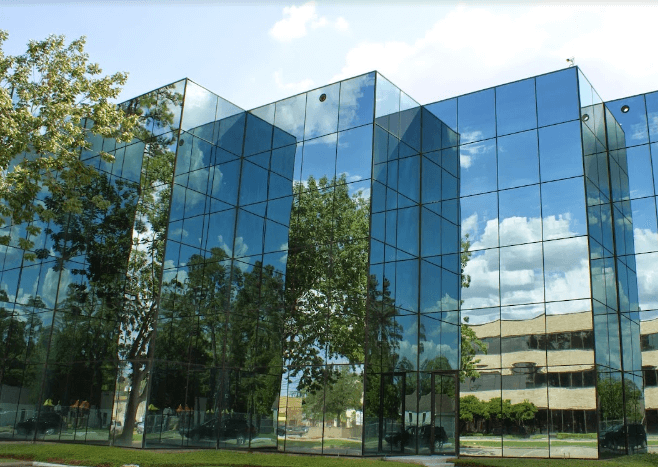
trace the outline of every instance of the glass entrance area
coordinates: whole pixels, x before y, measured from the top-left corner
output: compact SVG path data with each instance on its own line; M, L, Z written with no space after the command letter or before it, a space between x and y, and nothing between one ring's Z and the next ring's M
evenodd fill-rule
M409 373L401 372L384 373L370 379L377 387L372 387L368 392L373 400L377 397L377 406L366 406L367 413L372 410L372 417L367 422L364 450L366 454L408 455L419 454L430 455L435 454L456 455L459 449L458 416L458 404L459 382L457 372L451 371Z
M419 421L417 430L418 454L456 454L458 450L458 404L459 382L457 372L436 372L428 375L430 380L430 386L429 397L421 396L419 403ZM425 416L425 409L429 409L429 416Z

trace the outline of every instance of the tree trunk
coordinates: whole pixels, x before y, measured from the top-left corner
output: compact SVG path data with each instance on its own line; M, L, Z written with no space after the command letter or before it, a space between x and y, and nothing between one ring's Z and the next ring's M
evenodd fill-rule
M140 363L131 363L132 369L131 388L126 406L124 424L122 433L115 438L114 444L121 446L133 446L133 433L135 426L135 418L138 407L143 398L140 393L140 389L146 370L142 370L140 367Z

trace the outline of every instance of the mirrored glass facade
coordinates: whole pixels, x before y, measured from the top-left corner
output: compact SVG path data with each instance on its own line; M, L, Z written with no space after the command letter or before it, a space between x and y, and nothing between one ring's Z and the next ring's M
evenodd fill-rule
M6 227L14 241L0 250L0 303L3 344L0 359L0 439L96 443L148 448L225 448L339 455L433 454L591 458L647 451L651 436L658 432L658 286L651 281L658 248L654 146L658 143L658 92L604 103L579 69L574 67L422 106L380 74L372 72L246 111L186 78L121 104L125 111L139 115L140 127L129 144L98 138L80 156L100 174L80 189L81 213L58 213L34 239L35 261L25 258L17 239L28 236L26 224ZM56 211L63 201L44 191L38 197ZM99 192L108 202L102 210L94 200Z

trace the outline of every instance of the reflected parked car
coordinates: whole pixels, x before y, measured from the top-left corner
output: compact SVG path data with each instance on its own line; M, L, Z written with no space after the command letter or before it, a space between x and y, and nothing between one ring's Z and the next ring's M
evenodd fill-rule
M626 434L628 433L629 450L647 449L647 437L644 425L637 423L626 425L620 424L612 426L605 430L600 432L599 437L599 443L601 447L616 450L621 450L625 448L625 444Z
M278 426L277 429L277 435L282 436L286 435L290 435L303 436L308 433L309 429L307 426L286 426L288 427Z
M59 414L52 412L47 413L43 413L38 417L33 417L16 424L15 429L16 433L20 435L25 435L33 433L36 429L37 433L49 435L59 433L62 425L62 418Z
M121 434L123 431L122 422L114 420L112 420L110 426L110 432L113 434Z
M412 426L394 433L385 434L385 441L390 445L395 448L414 445L414 439L418 438L418 443L419 447L424 446L429 447L431 444L431 434L432 430L430 425L425 425L420 427ZM448 440L447 433L443 427L439 426L434 428L434 451L439 451Z
M197 441L201 439L205 439L214 440L218 438L223 439L236 439L236 443L239 445L246 443L249 438L256 435L256 428L250 423L243 419L213 419L190 429L181 428L179 431L182 435L192 440Z

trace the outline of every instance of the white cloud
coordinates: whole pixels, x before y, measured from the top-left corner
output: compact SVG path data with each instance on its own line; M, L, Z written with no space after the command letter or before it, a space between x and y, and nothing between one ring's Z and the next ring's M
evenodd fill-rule
M473 236L477 233L478 215L476 211L474 213L462 221L461 229L463 234L467 233L471 236Z
M306 79L296 82L288 83L284 83L282 77L282 73L280 70L274 72L273 76L276 84L279 88L285 90L290 93L294 94L305 91L313 87L313 79Z
M339 31L346 31L349 27L349 23L342 17L338 18L333 22L323 16L318 15L315 2L308 2L300 6L288 6L283 8L283 14L284 18L275 23L273 27L269 30L269 34L277 41L286 42L301 38L307 35L307 26L316 29L331 26Z
M638 291L640 306L641 310L647 310L658 309L658 272L656 269L656 263L658 259L658 233L654 232L650 229L634 228L634 240L636 253L641 253L636 255L636 264Z
M347 30L349 27L349 23L344 19L346 18L340 17L334 22L334 27L338 30Z
M653 26L658 18L656 6L632 8L626 6L546 5L471 6L462 4L445 14L423 33L408 40L375 42L367 40L357 44L346 53L343 68L332 80L345 78L376 69L420 102L427 103L567 67L565 58L573 56L605 100L655 89L656 70L651 61L646 59L646 49L637 45L653 42ZM620 24L634 25L622 37L608 32L619 29ZM624 57L625 67L617 66L618 57ZM638 82L643 82L642 88L637 88Z
M277 40L282 41L289 41L294 39L303 37L307 34L306 25L309 22L316 19L317 15L314 2L309 2L299 7L295 6L284 7L283 10L284 19L277 22L269 31L270 35Z
M589 273L589 263L586 237L564 238L573 236L571 216L567 212L557 216L551 216L545 220L544 233L562 239L541 243L542 221L538 218L512 217L503 219L500 223L498 219L488 220L482 232L478 232L477 214L473 214L465 219L462 231L470 233L473 240L471 258L464 271L471 277L471 286L462 290L464 316L472 316L479 323L498 318L496 310L498 306L528 304L554 300L574 300L590 296ZM498 233L500 229L500 239L516 245L498 249ZM555 313L565 312L563 308L557 307ZM485 314L476 309L486 309ZM514 306L516 314L520 308ZM488 249L482 249L485 244Z

